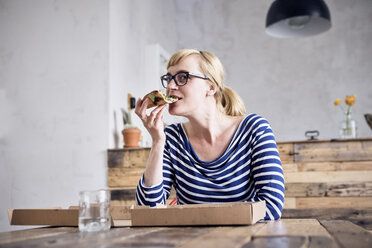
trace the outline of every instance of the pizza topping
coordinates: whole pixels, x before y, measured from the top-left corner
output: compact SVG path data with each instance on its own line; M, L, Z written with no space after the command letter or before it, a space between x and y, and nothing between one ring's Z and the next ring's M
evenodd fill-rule
M149 94L149 96L148 96L152 102L155 102L155 95L153 94Z
M166 95L167 94L162 93L165 100L168 101L172 102L172 103L177 101L178 99L178 98Z

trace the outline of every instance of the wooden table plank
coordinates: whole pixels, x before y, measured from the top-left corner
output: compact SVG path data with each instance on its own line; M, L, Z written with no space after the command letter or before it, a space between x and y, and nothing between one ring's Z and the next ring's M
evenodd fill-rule
M330 237L329 233L324 229L316 219L281 219L277 221L270 221L261 229L254 235L255 237L270 236L319 236Z
M316 248L337 248L339 247L335 241L331 238L323 236L311 236L307 237L303 236L269 236L265 237L258 237L253 239L252 242L248 243L241 247L245 248L258 247L269 247L278 248L282 247L291 248L307 247Z
M69 233L63 233L49 237L44 237L25 240L8 243L1 246L2 248L29 247L71 247L79 247L83 248L87 247L108 246L115 243L122 242L127 239L139 238L147 233L156 232L158 228L114 228L107 232L89 233L80 233L76 227L75 232ZM52 229L59 229L57 228L49 228Z
M157 231L145 234L139 237L135 237L124 240L121 242L114 242L116 243L109 248L116 247L178 247L198 237L214 230L217 227L170 227L168 228L157 228ZM131 229L136 229L135 227ZM146 229L145 227L141 229Z
M308 239L308 243L307 247L312 248L334 248L339 247L339 246L335 240L333 239L335 238L330 238L322 236L309 236Z
M282 218L288 219L290 218L294 219L303 218L315 218L319 220L347 220L351 222L364 228L372 231L372 209L352 208L327 208L319 209L311 208L309 209L283 209Z
M329 248L339 247L334 239L320 223L315 219L279 219L281 220L267 222L264 228L260 229L252 238L252 241L244 246L245 248L252 247L331 247Z
M258 237L241 247L244 248L253 248L262 247L277 248L283 247L290 248L309 247L305 244L307 244L307 238L303 236L280 236L274 237L271 236L267 237Z
M14 242L18 242L31 239L37 239L42 238L49 237L62 234L65 233L71 233L78 232L77 228L71 227L62 227L60 228L38 228L22 230L7 232L0 233L0 245L1 245Z
M214 230L189 241L181 246L180 247L187 248L202 247L200 248L208 247L219 248L219 247L223 248L230 247L240 247L249 242L254 234L266 225L263 223L258 223L256 224L247 226L227 227L219 227Z
M320 222L342 247L364 247L368 248L372 247L372 234L364 229L348 221L340 220L320 220Z

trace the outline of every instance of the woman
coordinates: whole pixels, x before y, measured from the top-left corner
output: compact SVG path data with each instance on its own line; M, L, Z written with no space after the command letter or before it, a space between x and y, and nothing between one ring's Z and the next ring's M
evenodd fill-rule
M167 67L168 73L161 77L163 86L166 87L167 95L177 97L178 101L169 105L169 114L186 117L189 122L170 125L164 129L162 118L166 105L158 106L149 115L145 114L149 99L137 101L135 112L142 120L152 139L152 145L145 171L137 187L136 199L137 204L153 206L157 203L165 203L173 186L177 193L178 204L186 204L220 202L260 201L265 200L267 207L265 219L279 219L283 208L284 192L284 181L282 167L273 133L269 124L266 120L255 114L245 115L245 107L239 96L231 89L224 85L224 76L222 64L216 56L208 52L189 49L177 51L170 59Z

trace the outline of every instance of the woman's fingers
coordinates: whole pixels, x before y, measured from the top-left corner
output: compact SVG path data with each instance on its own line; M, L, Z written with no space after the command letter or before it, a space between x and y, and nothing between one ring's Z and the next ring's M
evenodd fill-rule
M147 119L146 111L149 101L147 97L144 101L140 98L137 101L135 109L135 112L143 122L144 121Z
M148 116L146 112L149 103L149 99L147 97L144 101L140 98L138 98L135 109L135 112L139 117L142 121L144 126L149 132L154 141L154 139L164 139L164 135L163 128L164 130L164 125L162 121L163 114L166 108L166 105L159 106L152 110L150 114Z
M165 109L166 109L166 105L163 105L159 112L158 112L154 121L156 122L153 124L157 125L159 121L162 121L163 117L162 119Z
M163 130L164 129L164 125L162 121L162 117L164 112L166 108L166 105L159 106L154 109L148 116L146 113L146 111L148 103L148 98L143 101L140 99L138 99L135 110L135 112L141 119L144 126L147 130L151 136L153 141L156 140L164 140L165 138L165 134Z
M135 110L135 114L139 116L140 114L140 108L142 104L142 99L140 98L138 98L136 103Z
M154 123L155 120L159 118L159 114L161 118L162 114L164 111L166 105L161 105L163 106L159 106L155 108L147 118L149 123Z

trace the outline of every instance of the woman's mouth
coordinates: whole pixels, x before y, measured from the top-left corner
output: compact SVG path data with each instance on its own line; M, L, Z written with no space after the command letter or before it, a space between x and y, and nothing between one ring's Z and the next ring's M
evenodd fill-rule
M176 102L180 101L181 99L182 101L182 98L175 95L169 95L172 97L178 99Z
M174 96L172 97L176 97L178 100L174 102L169 104L170 106L174 106L177 105L178 102L182 101L182 98L181 98Z

